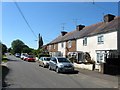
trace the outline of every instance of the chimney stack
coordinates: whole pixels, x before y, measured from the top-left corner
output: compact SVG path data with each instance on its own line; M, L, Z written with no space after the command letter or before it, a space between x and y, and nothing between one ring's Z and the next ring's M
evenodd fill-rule
M115 16L111 14L106 14L108 15L105 15L103 19L104 19L104 22L109 22L113 20L114 20L114 18Z
M63 36L68 33L65 31L61 31L61 35Z
M85 26L83 25L77 25L76 28L77 32L78 31L82 30Z

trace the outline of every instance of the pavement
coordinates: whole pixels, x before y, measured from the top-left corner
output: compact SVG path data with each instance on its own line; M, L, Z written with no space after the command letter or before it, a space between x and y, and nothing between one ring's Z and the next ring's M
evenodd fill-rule
M96 70L92 71L92 70L83 69L76 66L75 65L75 70L78 70L80 74L81 73L87 75L89 75L91 77L100 78L98 79L107 80L109 82L114 82L118 81L117 84L118 82L118 87L115 88L119 88L119 90L120 90L120 79L120 75L114 75L104 74Z
M79 64L74 63L74 67L75 67L75 69L79 71L79 73L82 73L90 76L89 76L96 77L96 78L104 79L104 80L113 81L113 82L116 81L116 78L118 80L118 75L109 75L109 74L104 74L100 72L98 70L94 70L94 71L93 70L88 70L88 69L80 68ZM120 77L119 77L120 78ZM120 79L119 79L120 80Z
M97 71L93 71L85 69L78 68L74 68L80 72L78 73L80 73L91 76L92 77L94 77L102 79L109 81L115 82L116 80L117 78L118 80L118 76L116 75L110 75L101 73Z
M7 68L7 62L3 62L2 61L1 66L6 66Z

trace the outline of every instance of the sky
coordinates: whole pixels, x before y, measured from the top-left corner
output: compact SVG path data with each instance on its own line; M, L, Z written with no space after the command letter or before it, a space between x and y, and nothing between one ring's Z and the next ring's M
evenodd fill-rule
M69 32L75 30L76 26L77 25L81 24L87 26L103 21L103 16L107 14L112 14L118 16L118 3L116 2L72 2L17 2L18 8L14 2L2 2L2 30L0 30L1 34L2 32L2 37L0 37L1 42L7 46L9 49L11 46L11 44L13 41L18 39L22 41L31 48L37 49L38 47L38 42L37 44L38 36L39 32L43 39L44 45L50 42L58 36L60 35L62 30ZM21 9L22 15L20 12ZM64 25L64 29L62 28ZM29 23L29 27L28 25Z

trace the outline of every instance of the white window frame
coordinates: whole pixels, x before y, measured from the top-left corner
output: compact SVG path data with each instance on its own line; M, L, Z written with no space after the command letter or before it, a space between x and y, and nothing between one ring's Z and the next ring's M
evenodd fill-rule
M83 40L83 46L87 46L87 37L84 37Z
M98 35L97 40L98 44L104 44L104 36L102 35Z
M51 45L49 45L49 50L51 50Z
M61 42L61 48L64 48L64 42Z
M56 44L54 44L53 47L53 49L56 49Z
M68 42L68 48L71 48L72 46L72 41L70 39Z
M104 59L104 55L105 53L101 51L97 52L96 55L97 63L101 63L105 62Z

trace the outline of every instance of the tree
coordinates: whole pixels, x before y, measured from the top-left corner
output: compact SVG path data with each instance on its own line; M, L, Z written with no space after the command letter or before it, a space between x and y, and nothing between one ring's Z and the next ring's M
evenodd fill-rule
M21 53L22 50L25 44L20 40L18 39L16 40L14 40L11 45L12 46L13 54L17 53Z
M4 44L2 44L2 54L5 54L7 51L7 46Z
M8 52L11 52L12 49L10 48L8 48Z
M26 45L24 45L22 51L22 53L31 53L32 51L33 50Z
M39 54L38 49L37 50L33 49L32 48L32 53L36 56L38 57L38 52Z
M38 49L42 49L40 48L43 46L43 42L42 35L41 37L39 33L38 42Z
M32 49L28 47L28 46L24 44L25 43L18 39L16 40L14 40L11 45L12 45L11 48L12 46L11 51L11 53L15 54L16 53L26 53L31 54L32 53Z

